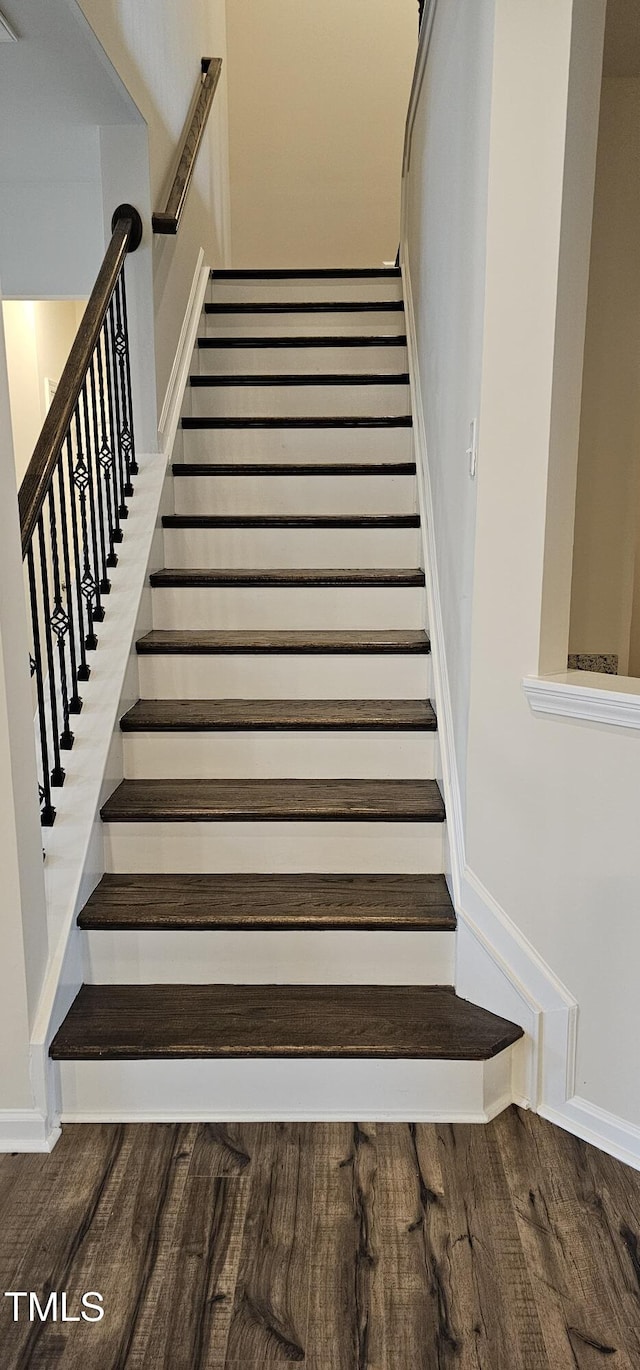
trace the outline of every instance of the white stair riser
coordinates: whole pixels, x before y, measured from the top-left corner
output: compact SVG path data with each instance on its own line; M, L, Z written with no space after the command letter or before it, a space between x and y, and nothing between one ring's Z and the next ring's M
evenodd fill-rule
M165 563L169 567L254 569L347 568L371 567L384 568L419 566L421 548L419 529L394 529L356 528L314 529L277 527L272 529L258 528L166 529L164 533Z
M222 417L323 416L338 417L407 415L410 411L409 390L407 385L382 383L361 385L295 385L199 386L191 387L191 413L193 417Z
M292 336L334 336L338 335L359 336L391 336L406 335L404 310L367 311L355 310L330 312L308 312L206 313L204 336L214 337L241 336L247 337Z
M431 655L359 654L306 654L152 655L142 654L138 658L140 696L147 699L204 699L209 698L288 699L429 699L432 691Z
M186 429L182 431L185 464L202 462L231 464L244 462L265 464L270 463L340 462L351 463L391 462L409 462L413 460L413 433L410 427L339 428L335 429L278 427L273 429Z
M235 475L181 477L175 480L175 509L177 514L252 515L363 515L408 514L416 512L417 496L416 482L414 476L340 475L251 476Z
M202 931L192 929L175 931L91 931L86 934L88 984L293 984L436 985L453 984L455 941L454 932L290 930L268 931Z
M63 1122L81 1121L114 1122L139 1121L332 1120L373 1118L377 1120L486 1122L508 1105L512 1100L511 1077L514 1047L485 1062L428 1060L322 1059L143 1060L125 1061L65 1061L58 1063Z
M199 348L197 352L197 368L200 375L254 374L273 375L330 374L396 374L408 370L408 354L405 346L353 346L327 347L240 347Z
M379 383L333 385L329 383L303 385L211 385L190 387L191 415L195 417L251 418L264 417L373 417L404 416L410 412L409 386L384 380Z
M124 776L129 779L341 779L435 779L435 734L428 732L355 732L233 731L224 733L176 732L125 733L124 738Z
M316 630L421 629L425 623L424 589L420 587L276 587L248 586L155 588L152 592L153 627L162 629L207 630Z
M296 821L104 823L106 870L123 874L155 872L178 873L365 873L442 873L444 866L444 823Z
M289 303L376 301L400 300L402 296L402 282L400 277L380 278L331 278L311 279L302 277L279 280L270 279L226 280L214 277L209 283L206 300L212 303L267 303L278 302Z

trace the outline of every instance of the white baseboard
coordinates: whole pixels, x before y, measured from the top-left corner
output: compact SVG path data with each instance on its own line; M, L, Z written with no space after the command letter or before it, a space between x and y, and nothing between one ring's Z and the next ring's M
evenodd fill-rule
M200 248L184 318L159 420L159 448L168 455L173 444L180 414L185 389L190 372L193 351L197 340L198 328L210 275L210 269L204 259L204 251Z
M48 1153L52 1151L60 1135L61 1129L58 1123L52 1124L48 1117L36 1109L18 1110L0 1109L0 1154L29 1152Z
M537 1110L543 1117L635 1169L640 1171L640 1128L603 1109L578 1095L574 1095L558 1108L542 1103Z
M402 253L406 325L414 426L414 437L425 564L435 703L438 721L442 773L440 779L447 815L448 853L447 875L458 919L455 987L458 993L483 1007L519 1023L525 1031L525 1040L514 1062L513 1099L527 1107L561 1107L573 1092L577 1007L574 999L467 865L465 854L465 838L442 616L425 423L418 358L416 322L406 241Z

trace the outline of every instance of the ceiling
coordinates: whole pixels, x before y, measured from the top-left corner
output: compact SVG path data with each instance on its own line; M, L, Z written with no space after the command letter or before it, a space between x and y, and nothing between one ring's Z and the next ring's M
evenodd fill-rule
M640 0L608 0L605 39L604 76L640 76Z

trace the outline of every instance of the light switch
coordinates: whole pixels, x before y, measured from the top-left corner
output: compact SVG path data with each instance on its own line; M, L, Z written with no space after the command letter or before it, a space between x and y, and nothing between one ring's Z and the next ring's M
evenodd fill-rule
M470 423L469 435L470 439L469 446L466 451L466 455L469 463L469 472L471 479L475 478L477 467L478 443L478 422L476 417Z

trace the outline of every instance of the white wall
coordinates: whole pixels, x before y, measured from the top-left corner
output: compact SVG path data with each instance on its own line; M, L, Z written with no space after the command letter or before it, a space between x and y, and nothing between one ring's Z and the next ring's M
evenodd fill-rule
M81 7L147 124L151 209L162 210L175 168L179 146L195 92L203 56L220 56L223 60L223 71L178 237L153 238L153 275L158 405L162 407L200 248L211 266L223 266L229 255L229 209L226 83L226 0L182 0L179 6L168 0L80 0Z
M45 392L45 379L55 382L59 381L76 334L84 306L80 301L54 301L4 301L3 308L13 442L18 488L28 465L46 413Z
M575 1091L597 1130L607 1111L632 1127L640 1125L640 1083L636 1046L640 1027L637 970L640 960L640 858L636 826L640 803L639 733L531 714L521 680L567 646L580 402L605 0L496 0L488 169L486 270L468 274L469 314L459 307L428 318L436 297L429 282L448 271L455 299L456 263L447 259L445 226L451 226L451 205L439 202L445 142L426 150L420 176L412 163L413 192L423 197L422 223L431 225L427 243L414 219L408 251L410 263L438 254L420 278L414 303L421 319L421 366L428 391L429 471L437 497L438 570L445 614L446 651L456 732L460 739L468 710L468 748L456 753L456 784L467 793L460 859L477 889L486 891L498 925L504 911L518 938L527 940L579 1003ZM467 350L467 326L483 310L478 475L472 582L473 610L468 685L456 696L455 664L465 660L469 642L460 610L461 578L454 561L456 552L468 557L470 497L460 497L459 446L479 369L465 362L459 382L450 358ZM478 0L460 0L458 25L453 24L453 0L440 0L435 41L447 34L448 69L465 62L468 82L477 80L475 51L466 42L467 26L478 21ZM463 76L440 88L438 108L433 108L435 86L426 81L422 98L431 101L431 127L458 128L458 94L465 84ZM474 203L480 213L487 168L476 167ZM447 439L450 413L458 413L458 440ZM543 612L543 597L553 608L549 627Z
M640 232L640 78L606 77L603 81L591 260L574 549L570 652L617 653L620 675L628 674L636 547L640 518ZM633 674L640 670L640 652L634 652Z
M5 298L79 297L90 293L103 255L99 145L97 127L49 124L44 108L40 124L23 127L15 114L11 121L12 135L0 140L0 269Z
M430 471L447 665L452 699L456 754L464 804L467 721L470 684L471 619L476 493L466 454L471 420L480 414L489 137L493 51L494 0L452 0L436 7L428 62L412 132L406 191L406 258L416 310L416 329Z
M2 323L0 309L0 857L2 865L2 899L0 903L2 954L0 961L0 1148L8 1135L22 1135L27 1120L9 1119L7 1111L32 1111L34 1102L30 1074L30 1033L46 968L48 945L43 874L41 830L39 820L26 624L23 608L22 568Z
M417 44L417 0L268 0L230 0L228 7L229 77L234 267L306 267L369 266L395 259L400 234L400 169L405 116Z

